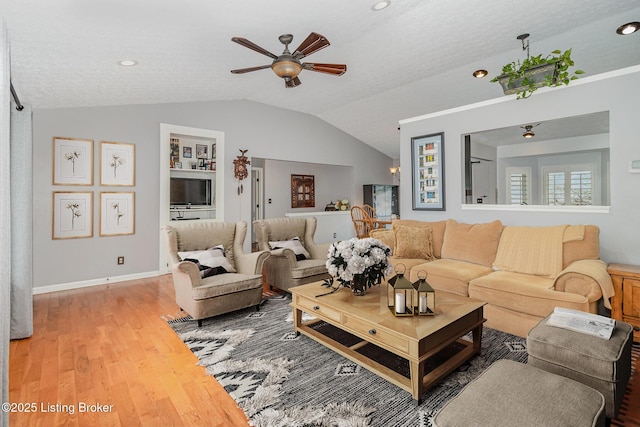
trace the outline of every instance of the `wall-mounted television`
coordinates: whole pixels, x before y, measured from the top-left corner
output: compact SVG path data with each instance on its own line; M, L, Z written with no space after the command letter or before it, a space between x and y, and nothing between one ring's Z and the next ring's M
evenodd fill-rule
M173 206L212 206L212 191L211 193L212 181L209 179L185 178L172 177L170 180L170 204Z

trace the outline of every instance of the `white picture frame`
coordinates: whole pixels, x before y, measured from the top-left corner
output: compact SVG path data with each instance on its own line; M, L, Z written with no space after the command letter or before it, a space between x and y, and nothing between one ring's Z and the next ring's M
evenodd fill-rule
M100 192L100 236L107 236L130 235L135 233L135 196L134 192Z
M53 150L52 163L53 175L52 177L53 185L85 185L89 186L93 185L93 140L63 137L53 137Z
M93 192L66 192L53 192L52 203L53 203L52 218L52 240L93 237Z
M101 141L100 177L100 185L105 186L134 186L135 182L135 144L105 141Z

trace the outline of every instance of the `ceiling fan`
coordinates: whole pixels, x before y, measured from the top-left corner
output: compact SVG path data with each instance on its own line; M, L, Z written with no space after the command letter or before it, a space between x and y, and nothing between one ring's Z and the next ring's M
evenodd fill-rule
M289 88L301 85L301 82L298 76L303 69L318 72L339 76L345 73L347 68L345 64L307 63L301 63L300 60L330 45L329 41L322 35L312 32L298 47L292 54L288 47L294 37L290 34L284 34L279 37L280 42L286 46L281 56L277 56L252 42L244 38L234 36L231 40L243 46L269 57L274 60L270 65L266 65L233 70L230 72L236 74L241 74L268 68L272 69L274 73L285 80L285 87Z

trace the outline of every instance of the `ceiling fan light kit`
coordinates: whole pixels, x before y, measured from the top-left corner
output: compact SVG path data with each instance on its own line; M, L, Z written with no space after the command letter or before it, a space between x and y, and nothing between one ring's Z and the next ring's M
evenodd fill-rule
M283 52L279 57L272 53L248 40L240 37L233 37L231 40L243 46L269 57L273 59L271 64L267 65L231 70L232 74L241 74L268 68L271 68L277 76L284 79L285 83L285 87L290 88L300 86L301 82L298 76L303 69L306 70L339 76L345 73L347 68L345 64L309 63L301 63L300 60L330 45L329 41L323 36L313 31L300 45L293 53L290 52L289 45L293 39L293 35L289 34L284 34L279 37L280 42L286 46Z
M540 123L533 125L529 125L521 126L522 129L525 129L525 132L523 133L523 137L529 139L533 138L535 135L535 134L532 129L540 124Z
M570 75L568 69L574 65L571 55L571 48L565 51L555 50L545 57L541 55L530 56L529 47L528 32L516 37L522 42L522 49L527 52L527 57L521 63L520 60L513 61L503 66L501 74L489 81L501 83L504 94L517 94L517 99L528 98L537 89L544 86L553 87L567 85L585 71L576 70Z

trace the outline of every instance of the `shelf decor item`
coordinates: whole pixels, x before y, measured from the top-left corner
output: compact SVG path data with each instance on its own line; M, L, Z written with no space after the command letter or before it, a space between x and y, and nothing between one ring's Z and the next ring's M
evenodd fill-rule
M61 137L53 137L53 185L93 185L93 140L89 140Z
M404 264L397 264L395 268L396 275L389 279L388 284L389 286L387 295L388 301L388 306L391 311L396 317L413 316L414 298L415 290L412 283L405 277L406 267Z
M431 285L426 281L427 275L426 271L422 270L418 272L418 281L414 282L413 286L416 291L417 296L414 308L415 313L420 316L435 316L435 292Z
M387 257L391 254L391 249L379 240L372 238L359 239L353 238L348 240L332 243L329 248L326 265L329 275L335 278L342 286L352 289L355 296L364 295L367 289L381 283L384 278L394 271Z
M103 186L134 186L135 158L135 145L129 143L109 142L101 141L101 159L100 163L101 169L101 180L100 184Z
M571 57L571 48L565 51L555 50L545 57L541 55L530 56L529 49L528 34L522 34L516 38L522 41L523 48L527 53L527 58L522 61L518 60L509 63L503 66L501 74L490 81L500 83L506 95L517 94L517 99L528 98L537 89L544 86L553 87L569 84L572 80L576 80L583 70L575 70L571 75L568 68L575 65Z

